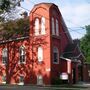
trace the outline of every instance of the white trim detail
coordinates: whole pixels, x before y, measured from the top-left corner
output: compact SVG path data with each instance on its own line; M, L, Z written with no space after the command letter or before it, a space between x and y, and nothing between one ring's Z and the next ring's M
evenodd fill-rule
M18 85L24 85L24 76L22 74L19 79L19 81Z
M3 75L2 78L2 84L6 84L6 75Z
M45 17L42 17L41 20L41 35L42 35L46 34L45 27Z
M39 34L39 19L37 17L35 20L35 35L38 36Z
M59 36L59 24L57 18L56 21L56 35Z
M43 85L43 76L41 75L37 75L37 85Z
M43 49L40 45L38 48L38 62L42 62L43 60Z
M8 51L7 48L4 48L2 51L2 64L5 65L7 64L8 55Z
M55 35L55 24L53 16L51 20L52 30L52 35Z
M19 56L20 54L19 59L19 64L25 64L26 62L26 55L25 46L21 45L23 46L20 46L19 51Z
M6 82L2 82L2 84L6 84Z
M53 63L55 64L59 64L59 51L57 47L54 47L53 50ZM56 60L56 61L55 62L55 60Z
M49 72L52 70L50 68L46 68L46 71Z
M18 83L18 85L25 85L23 84L25 83L22 82Z
M71 72L71 61L69 61L71 60L67 61L67 73L70 74Z

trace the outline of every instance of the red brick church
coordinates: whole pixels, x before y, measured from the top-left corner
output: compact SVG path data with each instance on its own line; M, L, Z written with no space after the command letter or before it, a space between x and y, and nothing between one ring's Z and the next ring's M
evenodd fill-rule
M59 7L52 3L39 3L41 4L36 4L30 13L30 18L29 16L30 22L30 26L29 35L27 36L13 39L0 41L0 84L17 84L21 85L26 84L47 85L53 84L59 80L66 83L76 83L79 81L88 81L88 75L87 68L85 64L84 65L85 59L80 49L78 44L73 41L69 33L62 16L58 8ZM86 75L83 74L87 73Z

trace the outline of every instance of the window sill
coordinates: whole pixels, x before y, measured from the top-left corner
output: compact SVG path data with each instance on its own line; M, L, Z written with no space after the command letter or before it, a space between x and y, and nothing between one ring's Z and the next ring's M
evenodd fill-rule
M2 63L3 66L6 66L7 64Z
M53 64L59 64L59 62L53 62Z
M42 64L44 62L42 61L38 61L38 64Z
M60 36L52 35L52 38L58 39L62 39L61 38Z
M17 84L19 85L24 85L24 82L20 82L20 83Z
M6 82L2 82L2 84L6 84Z
M47 35L45 34L41 34L37 35L34 35L34 37L42 37Z
M20 62L17 64L26 64L26 62Z

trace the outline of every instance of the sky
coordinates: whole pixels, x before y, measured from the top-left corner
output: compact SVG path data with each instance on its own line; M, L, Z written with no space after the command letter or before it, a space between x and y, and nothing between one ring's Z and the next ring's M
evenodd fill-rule
M53 3L57 5L59 9L60 10L66 24L71 35L72 39L79 39L83 37L86 33L85 27L86 25L90 25L90 0L23 0L25 1L21 3L21 5L27 12L28 10L31 11L34 5L40 3L45 2L49 3Z

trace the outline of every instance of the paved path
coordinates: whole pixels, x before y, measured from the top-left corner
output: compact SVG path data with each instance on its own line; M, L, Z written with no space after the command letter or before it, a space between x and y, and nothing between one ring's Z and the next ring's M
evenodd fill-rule
M49 85L48 87L41 87L41 86L29 86L29 85L27 86L6 85L6 86L0 86L0 90L90 90L90 84L80 84L80 85L76 85L77 86L71 87L71 86L70 87L68 86L68 87L64 87L64 86L62 87L62 86L52 86L51 88ZM81 86L80 86L81 85Z

